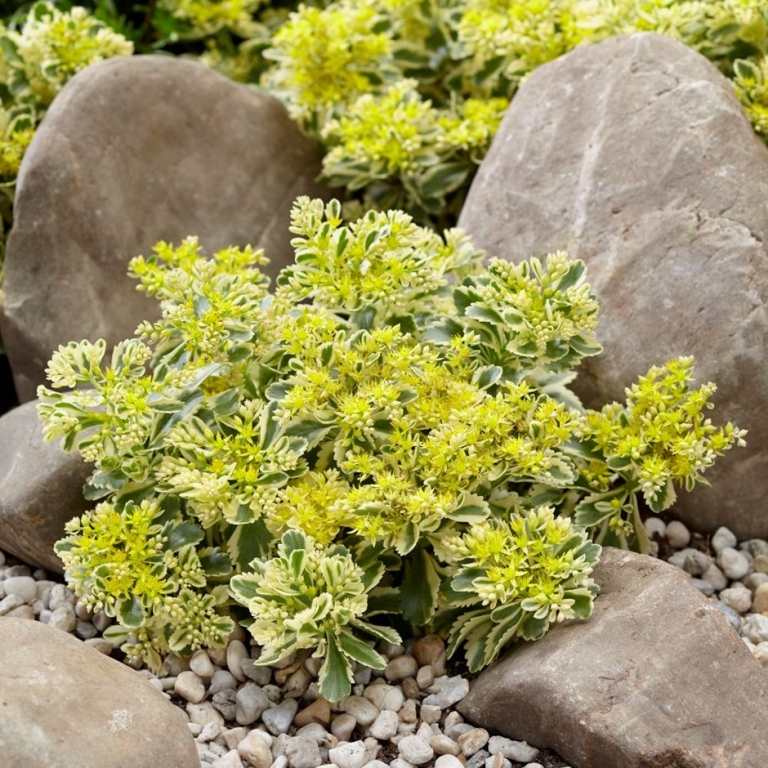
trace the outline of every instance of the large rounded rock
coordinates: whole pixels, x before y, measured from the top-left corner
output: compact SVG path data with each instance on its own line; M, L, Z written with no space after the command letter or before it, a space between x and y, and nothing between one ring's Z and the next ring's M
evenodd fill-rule
M749 430L748 448L735 450L707 475L713 485L681 498L674 514L701 530L726 525L741 537L768 535L765 499L768 494L768 246L768 150L753 132L727 80L703 57L675 41L649 33L583 47L537 70L519 90L471 189L459 222L490 255L518 260L563 248L588 263L588 276L603 306L599 333L606 352L588 362L580 378L582 392L591 406L622 397L624 388L651 365L679 355L695 355L701 379L718 382L718 418L730 418Z
M272 261L271 272L292 261L288 213L296 195L324 193L314 180L320 172L320 149L303 136L276 99L251 87L235 84L199 63L170 57L118 57L94 65L73 78L54 101L25 157L18 180L13 229L9 239L5 264L4 303L0 326L21 401L32 399L53 349L72 339L105 337L111 344L132 334L138 323L156 312L156 303L139 294L126 274L129 258L148 251L157 240L177 241L195 234L208 249L247 243L264 248Z
M162 694L133 670L87 646L70 635L37 622L3 617L0 621L0 682L0 755L3 768L177 768L198 768L199 762L195 745L182 712L165 699Z
M82 494L83 485L92 470L77 454L65 453L57 444L45 443L36 410L37 401L33 401L18 407L0 418L0 549L12 553L26 562L41 566L52 571L62 571L62 563L53 551L53 544L63 535L65 522L82 513L87 506Z
M715 605L690 584L690 576L673 566L647 556L607 549L594 575L602 590L591 620L556 627L540 641L525 645L480 676L459 708L465 716L486 728L542 746L552 747L576 768L758 768L768 765L768 714L761 704L768 698L768 673L760 666Z

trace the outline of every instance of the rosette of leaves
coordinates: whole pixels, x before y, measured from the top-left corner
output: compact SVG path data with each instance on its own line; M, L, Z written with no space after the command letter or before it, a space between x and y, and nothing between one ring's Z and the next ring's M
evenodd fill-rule
M233 577L231 584L232 596L248 608L253 618L248 630L263 650L257 664L266 665L273 664L298 650L311 650L314 656L325 659L319 671L320 694L330 701L336 701L350 694L354 662L381 672L388 662L370 646L372 639L397 644L401 639L395 630L364 621L368 605L368 595L382 577L385 568L376 557L365 558L365 568L360 567L349 551L340 545L324 548L299 531L289 531L282 536L275 557L251 562L252 571Z
M601 547L590 541L585 530L576 526L569 517L556 517L551 507L543 506L503 519L487 520L440 545L451 565L451 578L445 589L450 621L448 652L451 656L463 643L470 671L476 672L494 661L505 647L515 640L534 641L543 636L553 624L576 618L586 619L590 616L598 589L590 575L599 558Z
M677 360L652 371L629 390L626 404L585 412L568 387L576 364L596 353L597 302L584 278L584 265L561 254L516 265L490 262L456 229L439 236L400 211L372 212L345 224L340 203L299 198L290 217L296 261L282 272L272 293L261 270L265 256L250 248L225 248L206 258L194 237L174 246L163 243L130 264L144 291L160 300L161 316L107 353L105 342L81 342L60 347L47 368L52 387L38 390L44 433L96 465L86 495L103 503L82 517L59 546L70 582L95 605L110 606L129 653L156 664L163 655L222 640L223 621L238 618L218 580L234 575L233 591L254 613L253 635L264 647L265 664L292 650L324 656L324 689L330 698L346 691L351 660L382 663L361 646L370 618L387 612L419 628L469 606L478 622L461 628L475 667L510 643L536 636L562 617L588 614L588 571L597 549L585 547L588 535L604 543L643 544L640 516L626 511L641 498L665 506L669 487L695 485L716 457L743 439L731 424L716 429L705 416L712 388L692 389L690 362ZM501 540L503 555L519 549L518 572L501 573L482 547ZM493 632L493 646L477 647L484 631ZM137 507L145 516L137 533ZM498 595L487 592L498 577ZM507 618L521 618L513 632Z
M205 545L203 529L180 516L179 507L168 500L145 499L141 501L123 499L116 503L102 502L91 512L66 523L67 537L56 544L55 551L64 564L76 591L94 611L102 611L118 621L104 636L121 645L128 655L147 664L156 671L161 668L161 653L188 654L202 647L221 647L235 627L226 607L228 596L226 580L231 571L229 560L219 549Z

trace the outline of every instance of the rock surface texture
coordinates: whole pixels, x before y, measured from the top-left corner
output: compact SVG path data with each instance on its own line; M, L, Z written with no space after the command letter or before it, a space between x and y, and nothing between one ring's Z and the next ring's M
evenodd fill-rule
M183 714L169 703L158 690L134 671L88 647L68 634L37 622L3 617L0 621L0 657L3 661L0 677L0 751L3 768L158 768L197 768L199 764L196 748Z
M590 621L557 627L541 640L523 647L479 677L459 709L466 717L486 728L555 749L577 768L757 768L768 765L768 714L755 704L768 698L768 674L758 665L716 605L701 595L677 568L646 556L607 549L595 575L602 591Z
M537 70L519 90L471 189L459 222L490 255L517 260L561 249L584 260L602 307L600 334L606 352L583 367L579 387L590 406L623 397L623 389L650 366L680 355L695 355L700 379L718 383L718 415L749 429L747 449L734 450L707 475L713 484L680 499L674 514L700 530L726 525L741 537L768 535L764 500L768 492L768 309L768 149L755 135L728 83L707 60L676 41L647 33L581 48Z
M250 87L233 83L199 63L169 57L139 56L112 59L92 66L72 79L51 107L24 159L18 180L14 228L8 241L0 328L9 355L20 400L32 399L52 350L72 339L105 337L111 344L133 333L137 323L155 313L154 303L135 291L135 282L126 276L128 261L162 239L175 242L195 234L208 249L247 243L266 249L273 274L292 259L288 227L290 206L295 196L323 194L315 180L320 170L320 150L301 134L277 100Z
M62 571L61 561L53 554L53 544L63 535L65 523L87 507L82 495L83 484L92 470L78 455L65 453L57 445L44 442L36 411L36 400L16 408L0 418L0 547L29 563L41 566L52 571Z

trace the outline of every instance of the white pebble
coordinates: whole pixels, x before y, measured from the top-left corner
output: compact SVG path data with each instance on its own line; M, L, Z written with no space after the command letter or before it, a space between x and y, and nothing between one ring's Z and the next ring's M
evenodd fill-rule
M380 712L376 719L371 725L369 729L370 735L381 741L386 741L392 737L397 733L399 722L398 714L391 710L385 710Z
M203 682L193 671L184 671L176 677L174 685L174 692L187 701L194 704L200 703L205 697L206 690Z
M463 753L466 757L470 757L481 750L488 742L489 738L489 734L487 730L480 728L474 728L462 734L458 737L457 741Z
M741 552L733 548L725 547L718 555L718 564L728 578L732 580L739 580L748 574L750 569L750 563L746 556Z
M370 726L375 720L379 714L379 708L367 698L359 696L349 696L342 701L342 710L348 714L354 717L359 724L365 727Z
M711 542L712 547L717 554L727 548L735 548L737 544L737 538L727 527L720 527L712 537Z
M675 549L681 549L685 547L689 544L691 537L690 532L684 524L678 521L671 521L666 527L666 535L669 545Z
M254 723L269 706L269 702L263 690L253 683L249 682L242 686L237 692L235 701L236 703L236 714L235 718L238 724L243 725L248 725Z
M242 762L236 750L231 750L216 760L213 764L212 768L243 768Z
M398 747L399 753L402 758L413 765L423 765L431 760L434 756L434 752L430 744L420 737L415 735L409 735L400 740Z
M651 538L655 536L659 538L664 538L666 533L666 525L660 517L651 516L646 519L644 523L647 535Z
M727 579L718 566L713 562L704 572L702 575L702 579L711 586L713 590L718 592L726 588L728 583Z
M443 754L435 760L434 768L465 768L458 758L450 754Z
M364 691L364 696L376 706L380 710L388 710L399 711L405 701L405 697L400 687L383 684L367 685Z
M246 764L252 768L270 768L272 761L272 756L270 748L263 739L258 736L261 731L255 730L249 733L237 746L237 751Z
M331 733L340 741L348 741L357 723L354 717L346 713L343 713L334 718L331 724Z
M262 716L262 720L269 732L276 736L287 733L292 723L298 709L298 702L294 699L287 699L277 706L267 709Z
M72 604L64 603L54 609L48 621L48 625L65 632L73 632L76 626L76 619Z
M248 652L244 644L238 640L232 640L227 647L226 657L227 667L232 675L239 681L242 682L246 679L242 671L241 666L242 660L248 658Z
M362 768L369 760L368 754L365 744L361 741L343 742L336 747L329 750L329 760L339 768Z
M228 670L218 669L215 672L212 678L209 689L210 694L213 695L224 690L235 689L237 686L237 682L233 675Z
M17 576L5 580L4 585L6 595L15 595L21 599L23 603L33 603L37 597L37 589L35 581L32 577L26 576Z
M469 684L467 680L459 676L450 677L444 676L437 677L430 689L431 694L427 696L423 703L427 705L439 706L442 710L457 703L463 699L469 692Z
M201 678L209 681L213 676L216 670L205 650L202 649L195 652L191 657L189 661L189 666L192 671Z
M747 616L741 625L741 634L757 645L762 642L768 641L768 616L754 613Z
M530 762L538 756L539 750L529 745L524 741L517 741L504 737L498 736L494 736L489 739L488 749L491 755L500 754L509 759L524 763Z
M752 606L752 593L748 588L742 585L735 585L720 592L719 597L720 601L731 608L738 613L743 614L748 612Z

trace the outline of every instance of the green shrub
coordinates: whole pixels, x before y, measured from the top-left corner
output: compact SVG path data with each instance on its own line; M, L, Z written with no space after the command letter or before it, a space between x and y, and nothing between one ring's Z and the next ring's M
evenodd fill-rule
M272 294L261 270L264 255L249 248L226 248L206 260L192 237L176 247L163 243L130 265L143 290L160 301L162 319L145 323L107 357L105 342L72 343L57 350L47 370L53 388L39 388L44 433L96 465L85 492L100 505L71 523L56 549L78 594L119 621L112 633L129 654L158 668L163 654L222 644L240 610L227 593L251 610L253 638L264 647L262 664L300 648L324 658L320 688L332 700L348 692L352 660L378 668L384 663L362 638L397 639L392 629L370 619L395 613L414 626L451 627L451 649L466 645L471 670L480 669L514 641L536 639L554 622L589 615L596 590L590 576L602 543L644 546L640 503L661 511L673 503L675 486L693 487L716 458L744 438L731 424L716 428L706 416L713 387L692 388L692 361L683 358L653 369L628 390L627 404L586 412L568 386L580 361L601 351L595 337L599 306L584 278L584 265L560 253L516 265L496 259L484 267L481 255L458 229L439 236L399 211L369 213L350 224L342 223L340 203L299 198L290 219L296 262L281 273Z
M403 206L422 220L441 224L454 222L475 169L485 154L504 111L523 79L538 67L580 45L638 31L653 31L677 38L709 58L729 77L736 78L736 88L756 129L766 134L766 56L768 52L768 5L762 0L440 0L429 3L418 0L336 0L325 8L301 7L273 37L265 56L276 63L264 74L263 83L284 101L295 118L325 144L324 174L331 184L343 186L370 207Z

